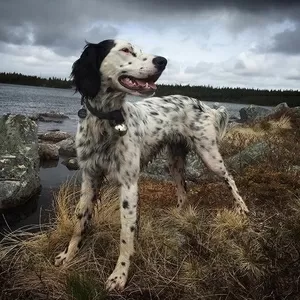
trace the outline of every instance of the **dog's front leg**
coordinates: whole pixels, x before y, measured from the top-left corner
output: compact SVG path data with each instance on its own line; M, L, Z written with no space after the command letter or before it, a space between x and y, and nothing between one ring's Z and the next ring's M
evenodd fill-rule
M115 269L108 279L106 284L108 290L116 289L120 290L124 289L127 280L130 263L130 259L134 252L134 244L135 232L137 229L137 212L138 190L138 185L137 181L129 184L122 184L121 188L120 207L121 217L120 253Z

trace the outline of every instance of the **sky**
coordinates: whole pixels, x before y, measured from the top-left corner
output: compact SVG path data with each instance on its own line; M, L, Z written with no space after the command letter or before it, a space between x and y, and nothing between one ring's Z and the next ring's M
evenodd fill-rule
M159 80L160 83L175 84L208 85L219 87L241 87L265 89L299 89L300 81L300 0L186 0L40 0L0 0L0 72L16 72L44 77L52 77L69 78L72 64L80 55L86 41L96 43L106 39L121 39L126 40L140 47L144 52L164 56L168 59L168 66Z

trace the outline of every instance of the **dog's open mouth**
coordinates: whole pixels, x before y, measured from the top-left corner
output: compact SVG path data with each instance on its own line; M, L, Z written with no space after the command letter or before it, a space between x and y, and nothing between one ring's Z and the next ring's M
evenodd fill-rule
M161 73L159 73L159 74L147 77L148 78L136 78L132 76L128 76L124 75L119 77L119 81L121 85L128 89L144 94L153 93L157 88L156 84L155 83L158 79L160 77Z

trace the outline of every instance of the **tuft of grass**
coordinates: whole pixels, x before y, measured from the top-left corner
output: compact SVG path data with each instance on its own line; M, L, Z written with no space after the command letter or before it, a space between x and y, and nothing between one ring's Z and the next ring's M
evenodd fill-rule
M241 194L250 208L250 213L248 217L238 215L232 210L233 198L225 184L218 180L204 181L200 184L189 184L188 203L181 212L176 209L176 190L172 183L145 179L140 179L139 232L127 286L121 294L117 292L107 293L104 289L106 279L114 268L118 256L119 244L120 213L117 187L107 184L100 192L90 227L85 236L82 247L76 257L69 263L61 267L54 267L54 256L66 247L72 234L74 220L74 213L80 194L78 186L65 183L54 197L54 209L55 215L49 224L8 232L0 244L0 299L6 300L11 299L60 299L64 300L93 299L177 299L193 300L197 299L240 300L283 299L299 299L300 259L300 170L294 167L299 166L300 136L297 127L286 119L279 118L276 126L270 121L267 125L257 124L251 129L249 124L228 134L221 147L223 154L241 150L260 139L267 141L272 149L263 162L246 168L234 177Z

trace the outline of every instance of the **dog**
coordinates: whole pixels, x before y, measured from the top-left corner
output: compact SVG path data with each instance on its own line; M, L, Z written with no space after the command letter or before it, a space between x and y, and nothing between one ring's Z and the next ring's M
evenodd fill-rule
M187 198L187 192L184 174L185 159L189 150L195 151L208 168L225 180L235 200L236 209L243 214L249 211L240 195L233 179L227 171L217 145L225 134L228 121L228 113L224 107L213 109L196 99L179 95L160 97L152 97L156 90L156 83L167 64L167 58L146 54L128 42L120 40L106 40L97 44L87 43L79 59L73 63L71 76L77 91L82 95L83 107L79 112L80 119L76 136L77 157L82 174L81 194L76 213L77 218L72 237L67 248L55 258L55 266L70 261L76 254L81 244L83 234L87 227L92 215L99 188L105 178L113 178L120 186L120 212L121 216L120 253L114 270L106 282L106 288L122 290L126 284L131 258L134 252L134 241L137 227L138 181L141 169L163 149L168 151L169 169L177 187L178 209L182 208ZM138 96L150 97L134 103L125 101L126 94Z

